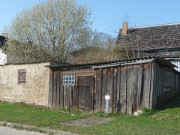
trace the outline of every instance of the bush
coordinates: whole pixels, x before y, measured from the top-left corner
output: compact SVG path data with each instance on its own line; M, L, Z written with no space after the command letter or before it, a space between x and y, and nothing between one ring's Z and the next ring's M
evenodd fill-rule
M154 113L156 111L152 109L146 109L148 108L144 107L142 108L143 112L141 115L146 115L144 116L149 115L150 115Z

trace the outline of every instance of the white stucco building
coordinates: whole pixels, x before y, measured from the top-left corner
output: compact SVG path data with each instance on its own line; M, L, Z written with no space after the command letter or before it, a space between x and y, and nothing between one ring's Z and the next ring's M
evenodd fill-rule
M3 53L2 49L0 49L0 65L3 65L7 63L7 55Z

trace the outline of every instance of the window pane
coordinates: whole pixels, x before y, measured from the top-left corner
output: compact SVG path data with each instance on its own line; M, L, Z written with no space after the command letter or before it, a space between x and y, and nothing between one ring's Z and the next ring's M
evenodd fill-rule
M74 85L75 83L75 74L63 74L63 84L66 85Z

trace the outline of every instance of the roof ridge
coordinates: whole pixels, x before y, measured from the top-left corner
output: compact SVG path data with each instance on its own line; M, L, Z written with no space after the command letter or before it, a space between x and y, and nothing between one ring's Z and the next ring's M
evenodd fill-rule
M139 28L137 29L142 28L149 28L154 27L167 26L180 25L180 21L179 23L174 23L160 24L154 25L140 26L130 27L127 29L136 29Z

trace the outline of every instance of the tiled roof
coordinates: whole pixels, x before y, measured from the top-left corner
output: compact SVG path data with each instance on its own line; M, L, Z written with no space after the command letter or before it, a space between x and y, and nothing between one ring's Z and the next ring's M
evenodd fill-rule
M180 48L180 24L178 23L174 23L176 24L172 24L160 25L150 26L134 27L128 28L127 35L125 36L120 33L122 33L122 29L121 28L117 39L117 44L120 44L129 42L132 47L134 47L135 50L144 50L155 49L174 48Z

